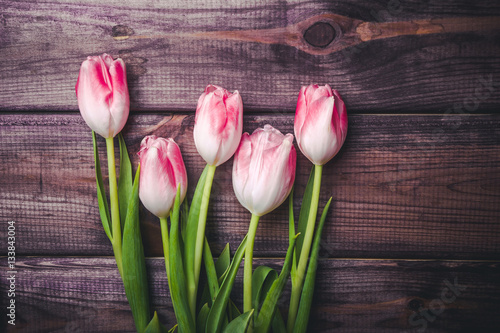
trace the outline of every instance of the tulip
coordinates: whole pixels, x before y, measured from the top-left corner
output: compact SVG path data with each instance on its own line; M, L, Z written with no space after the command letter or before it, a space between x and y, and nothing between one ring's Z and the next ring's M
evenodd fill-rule
M192 271L190 266L187 271L188 290L191 310L195 314L196 306L197 287L200 274L202 256L205 239L205 230L210 194L216 167L227 161L234 153L238 147L242 135L243 107L242 100L238 91L231 94L226 89L213 85L208 85L200 97L197 106L193 134L196 147L199 153L208 165L198 218L197 228L195 235L194 246L188 246L186 250L187 261L193 262Z
M199 98L196 112L194 129L193 134L196 147L199 153L208 164L218 166L227 161L234 153L238 147L242 133L243 107L242 100L238 91L231 94L225 89L214 85L208 85L205 89L204 93Z
M296 151L293 145L293 134L284 135L270 125L266 125L262 128L257 129L251 135L244 133L241 142L234 159L232 180L235 193L238 200L252 215L247 238L244 269L244 313L252 309L252 265L254 241L259 217L273 210L282 204L291 191L295 179L296 159Z
M232 180L235 193L237 198L242 205L254 215L262 216L278 207L286 198L290 192L295 178L296 151L293 145L293 134L284 135L270 125L265 125L264 128L259 128L250 135L247 133L243 134L241 142L234 159Z
M294 124L294 130L298 145L303 154L315 165L324 165L338 153L345 140L347 132L347 115L345 105L337 91L331 89L329 85L322 86L314 85L310 85L301 88L298 98Z
M174 203L177 191L177 187L180 186L181 201L185 198L187 187L187 175L180 149L173 139L166 139L157 137L153 135L144 137L141 143L141 147L139 152L141 169L140 170L139 196L144 206L152 213L161 219L167 217Z
M122 59L113 60L111 56L107 54L99 56L90 56L82 63L78 79L75 87L79 108L83 118L89 127L94 131L105 138L113 138L122 130L127 120L129 113L129 96L126 78L126 71L125 64Z
M287 327L288 332L293 331L297 314L313 238L318 206L323 166L338 153L346 138L347 130L347 115L345 105L337 91L331 89L329 85L322 86L314 85L302 86L299 93L294 123L294 129L298 145L303 154L314 164L312 192L308 211L307 222L303 239L296 271L292 276L292 286Z

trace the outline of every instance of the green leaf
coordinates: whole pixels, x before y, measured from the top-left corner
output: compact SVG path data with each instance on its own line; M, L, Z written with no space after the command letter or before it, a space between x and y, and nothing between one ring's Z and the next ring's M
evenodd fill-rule
M136 326L138 332L142 332L148 324L150 319L149 298L145 261L142 241L139 222L139 198L138 193L140 165L136 174L131 196L128 200L128 208L124 228L122 249L123 281L126 295L130 305Z
M199 312L197 319L197 324L196 329L197 333L205 333L206 331L205 332L206 323L210 309L207 302L204 305Z
M110 228L110 215L108 203L105 193L104 187L103 183L97 144L96 139L96 135L94 131L92 131L95 168L97 188L97 192L99 211L101 220L104 230L110 241L112 241L112 236Z
M178 328L178 324L175 324L172 328L168 330L168 333L172 333L176 332L177 328Z
M156 310L152 319L149 323L144 332L145 333L168 333L168 331L164 325L160 322L156 312Z
M279 276L273 283L267 294L254 324L254 332L258 333L260 332L265 333L269 330L277 305L279 299L286 284L291 268L291 262L293 258L293 253L294 247L298 234L292 240L287 251L283 267Z
M180 332L195 332L195 328L194 315L191 313L188 301L185 276L181 250L179 218L180 204L180 187L178 187L177 193L173 209L170 214L171 225L170 242L170 258L169 262L170 268L170 276L171 280L170 287L170 291L173 302L175 314L178 322Z
M308 323L314 290L318 259L322 233L327 213L332 200L331 197L323 210L320 220L313 242L310 259L304 284L301 295L300 302L293 332L295 333L306 332Z
M215 267L217 275L219 279L226 271L229 267L230 263L230 246L228 242L225 247L219 256L216 262L215 263Z
M272 332L275 333L286 333L286 325L282 316L279 308L277 307L275 311L275 312L272 323Z
M289 240L289 244L295 236L295 223L293 205L293 199L294 187L292 187L292 189L289 195Z
M190 208L186 228L185 226L184 247L184 264L187 278L194 281L194 262L196 242L198 227L198 223L204 187L208 169L208 165L207 165L200 176L197 186L194 193Z
M205 238L203 253L203 258L207 277L207 281L211 299L214 300L219 290L219 285L216 271L212 255L207 239Z
M310 210L312 194L314 182L315 166L313 165L305 191L303 197L300 211L298 224L298 228L297 232L301 234L297 240L296 253L296 257L297 262L300 257L304 239L306 232L307 225L309 212Z
M276 271L270 267L264 266L258 266L255 270L252 276L252 304L257 314L263 301L273 282L277 279L278 275Z
M289 195L289 245L295 236L295 220L294 215L293 198L294 188L293 186L291 192ZM294 280L297 268L297 250L295 247L293 254L291 273L291 278L293 282Z
M240 315L241 315L241 313L240 311L231 299L229 299L227 311L229 320L231 321L233 320Z
M231 291L241 262L245 252L247 236L245 236L235 254L229 269L222 283L216 298L210 311L207 323L206 331L212 333L216 333L220 332Z
M242 332L246 332L249 325L251 321L254 311L254 309L251 309L251 310L239 316L229 323L226 327L223 332L226 333Z
M181 235L184 243L186 240L186 230L189 212L189 209L188 200L184 200L182 205L181 218Z
M127 212L128 203L132 190L133 185L132 182L132 168L130 160L124 139L122 133L119 133L118 138L119 138L120 158L120 173L118 183L118 195L121 227L123 231L125 223L125 212Z

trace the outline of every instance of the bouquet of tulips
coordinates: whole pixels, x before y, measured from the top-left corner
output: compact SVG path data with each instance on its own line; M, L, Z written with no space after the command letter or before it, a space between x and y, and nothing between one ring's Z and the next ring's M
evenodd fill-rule
M180 149L173 139L146 136L142 141L139 153L140 161L135 176L121 132L128 118L130 104L124 62L104 54L88 58L82 64L76 87L78 103L83 118L92 130L99 211L104 230L110 241L138 332L269 332L306 332L311 307L321 234L331 199L326 203L316 228L322 172L322 166L337 154L346 138L347 120L346 108L338 93L327 85L302 87L299 94L294 126L298 147L314 165L303 197L297 226L294 219L292 189L295 180L296 156L292 134L284 135L269 124L250 133L243 133L243 103L238 91L231 92L214 85L208 85L198 100L193 134L196 148L207 164L200 177L189 206L185 200L188 184L187 173ZM211 190L217 166L227 162L234 154L232 185L237 199L251 214L248 232L231 259L229 243L215 262L205 232ZM155 311L152 316L149 303L146 268L139 221L139 198L144 207L160 219L166 274L177 323L168 331L160 321ZM289 196L289 245L281 273L263 265L253 270L253 249L259 218L281 205ZM103 182L95 132L106 139L109 181L109 205ZM244 261L242 312L229 297L243 257ZM291 277L291 294L287 321L283 318L277 305L289 277ZM114 137L118 137L120 155L119 178L116 174ZM203 267L206 278L200 278Z

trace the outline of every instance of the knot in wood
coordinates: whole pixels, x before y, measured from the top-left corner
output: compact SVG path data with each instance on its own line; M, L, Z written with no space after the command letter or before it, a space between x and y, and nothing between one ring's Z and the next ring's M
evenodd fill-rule
M329 23L323 22L317 22L312 25L305 31L303 36L306 42L315 47L323 48L328 46L334 39L336 35L335 29Z
M127 26L123 25L117 25L112 27L111 36L116 39L125 39L134 34L134 30L131 28Z
M423 302L419 299L417 298L413 298L415 299L410 300L407 305L410 310L415 311L415 312L420 310L423 306Z

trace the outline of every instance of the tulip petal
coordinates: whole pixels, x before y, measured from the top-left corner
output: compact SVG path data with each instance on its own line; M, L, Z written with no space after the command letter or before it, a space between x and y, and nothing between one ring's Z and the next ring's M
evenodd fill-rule
M233 187L237 198L243 206L255 215L262 216L279 206L286 198L291 190L295 175L296 153L292 143L293 135L289 134L285 136L271 126L267 125L263 128L257 128L250 137L247 132L243 136L240 145L235 155L233 169Z
M141 180L139 188L139 196L145 207L156 216L162 218L166 218L175 200L176 189L180 184L181 200L185 197L187 189L187 177L185 167L180 150L173 139L158 138L154 136L148 136L143 139L139 153L141 168Z
M299 94L296 109L294 124L295 137L298 138L301 136L301 130L307 116L307 105L306 101L305 92L307 87L303 86L300 91Z
M110 111L112 124L111 129L114 137L123 129L128 118L130 105L129 104L129 94L127 85L125 64L122 59L118 59L112 63L109 72L113 86L112 95L112 99L110 107Z
M202 104L200 110L197 110L197 117L195 127L193 133L196 146L199 152L208 164L215 165L222 138L220 134L221 134L227 121L225 106L221 98L218 97L212 92L207 95Z
M298 140L299 146L308 159L315 164L324 164L332 157L337 143L337 138L332 127L331 128L334 103L334 97L324 97L310 104L308 116L303 126L300 141Z
M198 101L195 119L195 124L193 132L196 147L199 153L208 164L217 166L227 161L234 153L237 148L241 138L242 126L242 116L243 110L242 101L238 91L231 94L223 88L213 85L208 85Z
M129 101L128 90L126 81L125 66L121 59L114 61L111 56L104 54L101 56L89 57L82 63L77 83L75 88L79 107L82 116L90 128L103 137L108 138L116 136L122 129L128 117L129 111Z
M304 155L312 162L317 165L323 165L336 155L345 141L347 130L347 115L345 105L337 91L332 89L329 85L321 86L313 85L301 88L298 99L294 123L294 130L299 147Z
M346 138L348 125L348 121L346 109L345 104L337 90L333 90L333 93L335 97L335 107L340 119L339 123L339 127L342 134L341 136L342 138L342 142L344 142Z

